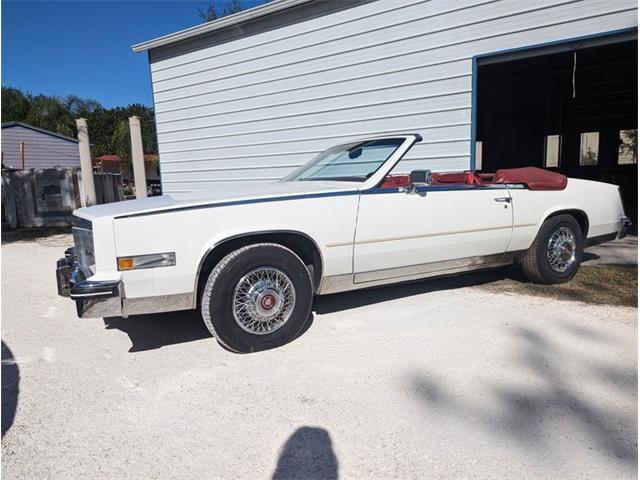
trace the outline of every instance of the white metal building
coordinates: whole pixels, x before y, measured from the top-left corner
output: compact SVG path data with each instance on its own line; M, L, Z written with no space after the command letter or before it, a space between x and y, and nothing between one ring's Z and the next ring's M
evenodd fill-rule
M328 146L369 135L396 132L421 133L424 139L396 171L424 168L440 171L475 168L478 64L489 54L499 54L508 59L530 56L529 50L566 51L626 40L637 41L637 2L633 0L319 0L277 0L253 9L134 46L134 51L148 51L152 77L163 191L170 194L218 188L222 183L236 180L260 182L277 180Z

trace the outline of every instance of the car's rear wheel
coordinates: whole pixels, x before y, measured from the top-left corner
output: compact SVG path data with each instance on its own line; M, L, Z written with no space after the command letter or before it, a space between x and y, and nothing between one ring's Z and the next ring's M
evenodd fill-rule
M521 264L523 270L528 279L535 283L548 284L564 283L572 279L578 270L582 258L584 242L582 230L576 219L572 215L562 214L549 218L544 222L533 243L522 259Z
M309 317L313 294L312 280L309 271L300 258L291 250L278 244L262 243L241 248L225 256L210 274L202 294L201 309L204 323L215 338L225 347L231 350L244 353L272 348L285 344L294 338L304 326Z

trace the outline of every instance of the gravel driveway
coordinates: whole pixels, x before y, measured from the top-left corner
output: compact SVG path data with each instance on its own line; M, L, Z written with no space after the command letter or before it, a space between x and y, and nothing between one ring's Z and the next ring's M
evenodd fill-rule
M236 355L223 350L211 339L196 314L184 313L117 319L76 319L73 303L56 296L54 265L70 238L62 235L2 245L2 474L7 478L307 478L575 478L614 479L635 477L637 456L637 309L628 307L599 306L530 296L495 293L478 287L501 277L495 272L325 297L315 302L313 323L301 337L285 347L252 355Z

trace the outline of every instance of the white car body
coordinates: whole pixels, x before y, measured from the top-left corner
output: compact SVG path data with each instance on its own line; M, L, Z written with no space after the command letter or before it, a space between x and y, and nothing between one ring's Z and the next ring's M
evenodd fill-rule
M443 186L427 184L414 193L401 188L377 188L419 136L404 134L402 146L365 182L325 181L278 182L264 186L247 188L240 184L231 192L178 200L165 196L108 204L79 209L73 214L79 229L90 225L95 262L85 281L97 286L117 283L118 288L104 298L72 292L71 298L82 302L81 316L129 315L196 308L206 257L228 241L258 241L266 235L271 240L281 234L296 236L312 245L318 254L313 270L317 295L513 263L516 256L530 247L545 219L559 212L574 212L585 220L586 244L615 239L622 234L625 218L617 185L569 178L565 189L554 191L533 191L522 185ZM173 252L176 265L118 271L117 258Z

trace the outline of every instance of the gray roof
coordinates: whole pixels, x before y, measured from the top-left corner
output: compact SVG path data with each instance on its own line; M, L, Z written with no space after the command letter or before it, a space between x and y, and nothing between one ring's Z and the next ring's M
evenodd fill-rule
M58 138L76 143L78 143L77 139L63 135L59 133L51 131L28 124L20 122L15 121L11 122L2 123L1 126L2 129L14 127L18 126L26 128L42 133L53 136Z
M132 46L133 52L139 52L164 46L195 37L245 22L309 2L314 0L275 0L250 9L212 21L141 43Z

